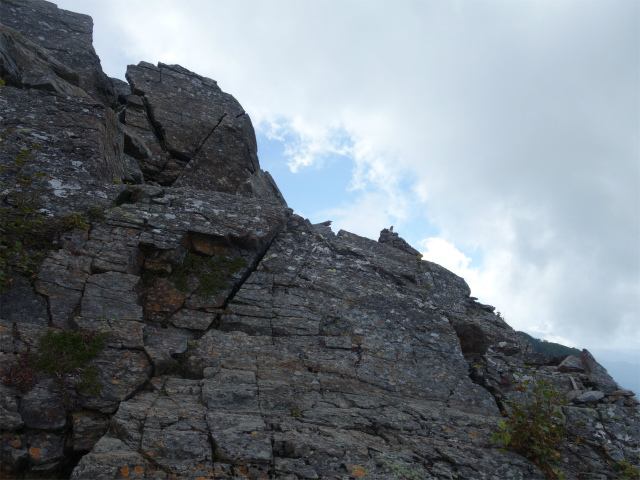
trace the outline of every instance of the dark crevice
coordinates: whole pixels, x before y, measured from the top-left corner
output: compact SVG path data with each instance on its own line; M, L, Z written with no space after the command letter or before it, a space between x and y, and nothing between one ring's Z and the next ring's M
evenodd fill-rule
M223 310L227 309L230 303L249 277L258 267L269 249L279 234L283 232L286 228L287 219L285 220L279 228L278 228L271 238L267 239L262 247L258 251L253 262L249 264L240 280L236 282L220 308ZM220 323L222 314L217 314L216 319L208 329L208 330L215 329Z
M34 282L29 282L29 283L32 290L36 296L42 297L45 301L47 317L47 327L53 327L53 316L51 310L50 300L48 295L45 295L38 292L34 285Z
M221 123L226 116L226 112L219 120L216 124L197 147L194 151L192 157L190 158L195 158L210 137Z
M65 451L64 458L65 456L65 463L61 468L57 478L64 479L70 479L73 471L76 467L84 455L90 452L78 452L72 450L68 452Z
M490 345L490 341L482 330L478 325L471 323L467 323L451 316L450 322L459 341L460 349L468 365L468 376L471 381L488 392L494 399L498 408L502 412L505 408L501 392L488 382L488 366L486 354ZM453 390L447 400L447 405L453 393Z
M446 405L449 409L451 407L450 402L451 398L454 394L455 392L455 388L451 388L449 394L447 397L446 401ZM456 386L457 388L457 385Z
M207 436L207 439L211 449L211 459L212 457L211 464L215 463L219 461L218 455L216 453L217 446L215 441L213 438L212 434L209 432Z
M482 356L486 353L490 343L480 326L475 324L457 321L453 319L452 325L459 340L462 352L465 357L475 354Z
M389 444L390 442L388 437L383 433L383 429L382 426L377 423L373 422L372 425L363 429L364 433L377 437L381 439L386 443Z
M145 112L149 123L152 128L153 132L161 146L164 151L167 151L165 143L165 139L162 125L156 120L154 115L153 110L146 96L141 96L145 108Z

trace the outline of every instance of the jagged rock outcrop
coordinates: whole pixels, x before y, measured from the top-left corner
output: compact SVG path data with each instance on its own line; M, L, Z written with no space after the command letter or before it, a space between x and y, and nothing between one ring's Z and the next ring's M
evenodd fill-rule
M116 101L114 86L101 68L99 59L93 47L93 23L91 17L57 8L54 3L42 2L31 4L17 0L7 0L3 2L0 23L20 33L22 38L2 32L2 53L0 59L3 71L2 78L11 84L23 84L38 89L58 91L55 84L59 82L61 78L78 87L84 92L101 103L112 104ZM24 41L38 45L41 49L24 49ZM83 95L75 89L73 95Z
M210 80L174 65L140 63L127 69L128 84L105 77L91 44L91 18L61 10L42 0L0 0L0 75L7 83L0 90L0 121L7 137L0 158L5 167L2 203L9 216L17 194L31 195L44 219L49 246L27 239L27 254L44 253L32 279L15 273L9 293L0 295L0 461L2 478L149 478L328 478L531 479L544 477L534 464L512 451L500 451L491 441L507 398L518 398L510 386L517 374L542 377L570 402L563 409L567 438L560 450L566 478L618 478L608 462L638 463L640 413L632 392L620 390L588 352L569 361L539 355L488 306L478 303L462 278L427 260L395 233L384 229L378 242L343 231L333 234L328 222L314 225L291 212L270 175L260 169L252 123L238 102ZM86 343L99 332L104 343L86 366L49 373L26 360L42 356L52 332L82 331ZM17 151L37 142L21 168L33 181L13 184Z
M393 226L389 229L383 229L380 233L379 237L378 242L383 243L387 243L391 246L398 248L416 256L420 255L420 252L410 246L408 242L401 238L397 232L393 232Z

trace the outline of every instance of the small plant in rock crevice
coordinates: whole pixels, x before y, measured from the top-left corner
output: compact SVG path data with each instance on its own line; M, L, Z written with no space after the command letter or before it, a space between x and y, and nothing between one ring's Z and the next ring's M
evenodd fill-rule
M68 230L77 229L87 229L88 225L85 219L80 215L75 213L65 216L62 220L64 225Z
M619 480L633 480L640 479L640 472L630 464L624 460L618 463L614 462L610 462L610 464L615 471L617 475Z
M567 404L556 391L550 388L550 384L544 380L529 376L527 377L518 377L514 382L513 390L521 393L521 400L505 400L507 408L502 414L507 418L499 423L499 432L493 434L493 444L501 440L505 446L524 456L537 465L548 479L565 478L564 474L559 468L560 453L557 449L563 438L564 433L563 418L561 411L561 406Z
M219 255L211 257L188 252L182 264L174 265L170 274L157 274L147 271L143 273L143 283L149 285L156 276L164 277L173 283L178 290L185 292L190 291L190 280L196 280L198 285L197 293L203 296L212 296L229 287L233 275L249 264L246 259L240 256L233 258L223 255Z
M61 388L64 403L68 405L70 381L72 377L78 378L75 384L76 391L98 395L102 385L97 380L98 373L95 367L88 364L105 348L104 335L91 332L75 332L67 330L62 330L57 332L50 330L41 339L36 353L32 353L28 345L26 353L20 356L19 362L11 366L3 378L3 383L24 393L30 390L35 384L37 372L42 372L54 378Z
M21 355L17 363L10 366L2 378L5 385L11 388L13 388L24 394L33 388L36 382L36 371L34 367L34 359L29 346L27 346L27 352Z
M105 209L99 205L95 205L91 207L85 212L85 214L89 221L99 221L103 219L105 214Z
M36 208L37 202L37 196L27 190L34 181L50 177L46 173L29 173L26 168L32 153L31 148L39 148L37 144L31 142L31 147L16 144L21 141L19 137L12 140L11 147L10 160L3 159L0 168L0 292L7 293L13 281L11 271L20 272L28 276L33 276L36 272L41 256L32 254L25 248L31 235L40 231L43 224L41 216ZM13 132L6 128L0 135L0 151L4 156L9 139Z

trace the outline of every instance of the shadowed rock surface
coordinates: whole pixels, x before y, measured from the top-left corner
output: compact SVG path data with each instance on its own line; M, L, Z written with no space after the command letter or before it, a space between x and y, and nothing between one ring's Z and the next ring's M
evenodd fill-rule
M260 169L254 131L249 117L234 97L221 91L215 82L176 65L141 63L126 70L127 83L106 77L91 44L92 20L41 0L0 0L0 75L7 83L0 90L0 125L7 135L0 162L10 167L21 146L37 143L22 169L35 180L29 185L14 186L11 167L2 175L12 191L3 193L2 207L12 207L16 193L33 194L47 225L50 245L26 245L30 254L40 249L44 255L33 279L16 274L8 294L0 294L0 456L1 478L147 479L212 478L543 479L543 474L526 458L491 444L507 398L519 398L511 384L518 374L546 379L567 401L561 467L569 479L617 479L610 462L638 463L640 410L632 392L621 390L589 353L568 360L537 354L490 306L477 303L463 279L427 260L397 234L384 228L378 242L344 231L333 234L329 222L313 225L290 210L270 175ZM88 366L52 376L38 370L30 388L19 390L6 381L27 358L38 355L48 331L102 332L104 345ZM95 371L94 392L82 387L83 371Z

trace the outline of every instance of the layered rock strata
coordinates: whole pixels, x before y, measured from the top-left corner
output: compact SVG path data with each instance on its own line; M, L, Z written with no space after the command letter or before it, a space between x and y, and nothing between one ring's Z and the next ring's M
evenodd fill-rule
M422 260L415 249L390 230L382 230L379 243L342 230L334 235L328 222L314 225L290 211L270 174L260 169L252 121L237 101L210 80L176 65L140 63L127 69L127 83L106 77L91 44L92 20L41 0L0 0L0 76L7 84L0 89L0 123L7 135L0 159L5 166L3 207L12 208L16 194L32 195L46 225L56 225L34 278L15 275L9 293L0 295L0 399L0 461L2 478L147 478L323 478L528 479L545 478L533 462L491 443L507 399L519 398L511 384L518 375L544 378L569 402L563 409L566 438L560 449L562 470L572 479L619 478L610 463L638 462L640 413L632 392L621 390L589 353L565 360L538 355L488 306L476 302L464 280L436 264ZM53 376L38 371L30 389L7 387L7 372L38 351L48 331L101 332L105 345L91 362L98 391L81 389L79 372ZM24 185L11 183L12 163L21 148L36 143L21 170L34 180Z

